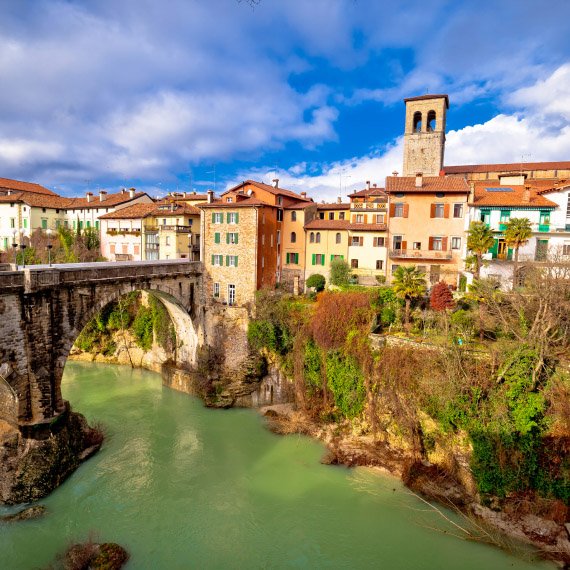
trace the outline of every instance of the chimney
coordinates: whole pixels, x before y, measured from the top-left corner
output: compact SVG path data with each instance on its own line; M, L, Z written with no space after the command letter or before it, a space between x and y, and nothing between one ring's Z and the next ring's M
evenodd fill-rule
M272 180L274 188L278 188L279 179L277 178L276 178Z
M304 198L308 197L307 196L307 193L303 191L303 192L300 193L300 195Z
M213 196L214 192L212 190L208 190L207 193L207 203L212 203L213 201Z
M337 203L340 204L342 203L342 198L340 195L337 199Z
M100 202L103 202L106 198L107 192L103 190L102 189L99 193L99 198Z
M192 195L196 195L197 193L195 189L192 193Z
M417 188L421 188L423 185L423 174L420 172L416 174L415 185Z
M123 195L127 192L125 188L122 188L121 190L121 194Z
M374 183L373 186L373 188L377 188L377 183Z
M370 185L371 183L369 179L367 182L366 180L366 185L368 190L370 190Z
M87 192L86 195L86 199L89 204L92 200L93 194L92 192Z
M528 185L526 185L524 189L522 197L522 201L526 203L530 203L530 186Z
M394 170L392 173L392 175L393 177L397 177L399 173L397 170Z
M129 196L132 200L135 197L136 189L134 188L130 188L129 191Z

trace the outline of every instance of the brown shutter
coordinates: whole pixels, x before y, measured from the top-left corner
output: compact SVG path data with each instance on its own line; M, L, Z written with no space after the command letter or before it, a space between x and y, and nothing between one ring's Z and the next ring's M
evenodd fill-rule
M442 242L442 251L447 251L448 247L448 237L443 237Z
M450 210L450 205L448 204L444 204L444 216L445 218L449 218Z
M436 204L432 203L431 206L430 212L430 216L431 218L435 218L436 206Z
M407 241L402 241L401 249L405 251L406 249L407 251Z
M390 217L394 217L395 213L395 204L391 203L389 207L389 213Z
M409 210L409 203L408 205L407 203L403 205L403 216L404 218L408 218Z
M429 237L429 243L428 247L429 251L433 251L433 238L431 237Z
M362 246L363 246L363 236L360 236L359 239L359 245Z
M378 247L378 239L379 238L375 237L373 239L373 247Z
M368 219L368 218L367 214L364 214L363 219L365 224L367 223Z

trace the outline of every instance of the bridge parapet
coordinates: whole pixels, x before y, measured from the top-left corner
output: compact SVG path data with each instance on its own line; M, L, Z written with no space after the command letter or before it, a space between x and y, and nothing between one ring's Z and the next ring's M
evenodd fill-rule
M10 271L4 272L0 272L0 292L7 292L16 289L24 287L24 275L22 272Z

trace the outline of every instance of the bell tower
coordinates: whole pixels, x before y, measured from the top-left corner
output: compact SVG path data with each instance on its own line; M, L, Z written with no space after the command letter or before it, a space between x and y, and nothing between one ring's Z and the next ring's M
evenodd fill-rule
M446 117L446 112L449 107L449 99L447 94L428 94L404 99L406 107L404 145L403 176L414 176L420 172L425 176L438 176L443 167L445 143Z

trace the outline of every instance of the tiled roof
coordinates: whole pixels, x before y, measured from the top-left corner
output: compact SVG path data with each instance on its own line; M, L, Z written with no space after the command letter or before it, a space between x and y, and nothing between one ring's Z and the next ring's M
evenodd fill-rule
M127 192L107 193L104 201L100 201L99 196L94 195L89 203L86 197L78 198L70 198L67 207L69 209L74 209L107 208L126 203L130 201L145 196L149 196L144 192L135 192L134 196L132 199L128 190Z
M245 185L252 185L259 188L278 196L280 195L296 199L299 201L311 201L308 198L304 198L299 194L287 189L276 187L259 182L251 180L247 180L222 193L222 196L230 192L235 191L241 187Z
M413 101L425 100L445 98L446 102L446 108L449 108L449 98L447 94L424 94L426 95L422 95L413 97L406 98L405 97L404 102Z
M384 188L371 187L373 188L366 188L348 195L349 198L356 198L372 196L386 196L386 192Z
M559 192L559 191L568 189L570 186L570 180L561 180L553 184L550 180L550 184L539 189L537 191L538 194L546 194L554 192ZM532 181L533 186L536 181Z
M497 172L503 171L515 174L522 172L541 170L563 170L570 169L570 161L559 161L557 162L544 162L522 163L483 164L475 165L467 165L445 166L443 169L446 174L459 174L474 173Z
M220 201L206 204L197 205L197 208L217 208L232 209L246 207L258 207L262 206L269 207L277 207L272 205L252 197L253 198L249 198L235 202L229 203Z
M423 176L422 187L416 187L416 176L400 177L390 176L386 178L386 191L390 193L401 192L429 193L438 192L468 193L470 189L468 184L464 178L443 176Z
M289 210L304 209L315 205L315 204L312 200L308 201L309 202L302 200L304 201L300 201L296 202L284 207L285 210Z
M178 193L169 194L167 197L168 199L177 201L194 200L207 200L208 196L207 193L201 193L201 194L190 192L183 193L177 192Z
M350 210L350 204L348 203L319 203L321 204L317 204L317 210L346 210L346 211Z
M101 219L138 219L145 218L151 215L157 206L156 203L138 203L98 217Z
M327 220L315 219L305 224L304 228L310 230L314 229L329 230L349 230L351 223L347 220Z
M538 193L536 188L530 188L529 202L523 200L524 193L525 189L525 185L510 185L500 186L497 184L489 184L488 181L483 181L476 184L474 198L472 204L474 206L488 206L533 208L534 207L553 208L558 205L549 200ZM489 191L488 188L492 188L496 190Z
M200 215L200 211L197 207L184 203L180 203L169 200L165 200L155 204L155 207L152 214L156 216L163 216L186 215ZM165 205L172 206L173 204L175 208L174 210L168 209L163 209Z
M28 192L39 194L50 195L56 195L54 192L38 184L10 179L6 178L0 178L0 190L12 190Z
M64 198L56 195L27 192L15 192L9 195L0 195L0 203L6 203L19 202L24 203L32 207L37 207L55 209L65 209L69 202L69 198Z
M355 231L387 231L387 224L367 224L351 223L349 229Z

